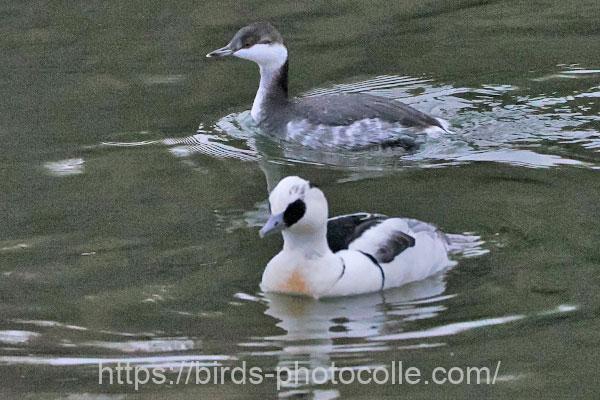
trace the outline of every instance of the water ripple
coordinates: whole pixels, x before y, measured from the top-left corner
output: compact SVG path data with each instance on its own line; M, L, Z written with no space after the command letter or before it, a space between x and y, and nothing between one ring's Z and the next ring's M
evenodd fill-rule
M76 175L84 173L84 165L85 161L81 158L74 158L72 159L67 159L58 161L48 162L44 164L44 166L50 174L58 177Z
M0 343L12 345L19 344L24 344L28 343L31 339L36 338L40 336L40 334L36 332L19 330L0 330Z
M0 356L0 364L11 365L19 364L38 365L63 366L98 365L119 364L144 365L156 367L171 368L180 368L183 362L200 366L206 365L211 366L220 365L218 362L222 361L235 360L236 358L232 356L220 355L182 355L180 356L161 356L139 357L120 357L116 358L104 357L53 357L31 356Z
M225 116L209 128L200 127L194 136L166 138L160 142L176 157L191 157L197 154L222 159L228 158L249 161L264 159L272 163L307 163L315 165L329 165L359 170L363 172L411 167L443 167L472 162L494 162L533 168L547 168L565 165L594 168L596 159L587 150L596 151L600 146L600 133L597 128L600 120L596 103L585 103L600 96L596 80L592 79L588 87L581 91L581 82L597 75L597 69L574 69L567 67L559 73L579 78L571 93L558 96L545 94L542 89L536 95L535 88L524 89L512 84L484 84L479 87L456 87L449 84L437 83L430 78L386 75L363 81L312 90L303 95L312 96L345 92L366 92L398 99L419 109L437 115L450 121L454 133L437 138L429 138L417 151L407 152L402 149L386 149L363 151L327 151L307 149L300 145L273 139L260 134L247 111ZM156 140L124 143L106 142L105 145L126 147L153 144ZM577 144L580 150L556 148L550 144Z

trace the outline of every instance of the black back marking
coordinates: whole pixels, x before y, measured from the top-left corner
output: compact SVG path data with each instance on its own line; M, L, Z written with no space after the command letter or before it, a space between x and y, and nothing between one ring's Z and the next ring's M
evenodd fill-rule
M284 222L288 228L290 227L301 219L304 215L306 211L306 205L304 201L298 198L297 200L289 204L284 212L283 217Z
M330 248L334 253L348 248L351 243L358 238L368 230L376 226L387 219L387 217L379 214L371 214L359 213L330 219L328 222L327 235L328 244ZM389 238L381 243L373 256L379 263L388 263L394 260L394 258L405 250L415 245L415 239L411 236L401 231L395 231Z
M333 218L328 221L327 232L327 239L329 247L334 253L348 248L349 244L360 236L368 229L378 224L386 219L386 216L361 213Z

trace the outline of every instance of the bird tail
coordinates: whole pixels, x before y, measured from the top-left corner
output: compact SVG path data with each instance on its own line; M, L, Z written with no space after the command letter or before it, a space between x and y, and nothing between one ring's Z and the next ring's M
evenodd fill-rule
M484 248L485 241L482 240L480 236L469 233L459 234L444 234L447 243L447 247L449 254L458 255L466 258L480 256L489 252L489 249Z
M438 126L446 132L449 133L455 133L451 130L451 126L450 123L446 120L441 118L437 118L436 116L435 120L438 122Z

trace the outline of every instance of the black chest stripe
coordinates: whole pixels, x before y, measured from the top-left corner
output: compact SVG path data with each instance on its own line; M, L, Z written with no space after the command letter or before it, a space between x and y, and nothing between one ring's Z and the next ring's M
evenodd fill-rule
M376 259L370 254L366 253L362 251L358 251L361 253L374 263L378 268L381 274L382 281L381 285L381 289L383 289L385 285L385 275L384 271L382 267Z

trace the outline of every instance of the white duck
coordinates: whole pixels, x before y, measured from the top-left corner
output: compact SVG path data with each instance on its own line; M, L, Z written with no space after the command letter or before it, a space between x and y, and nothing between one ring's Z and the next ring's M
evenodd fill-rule
M455 264L448 256L449 244L445 234L431 224L408 218L389 218L379 214L358 213L328 219L328 204L323 192L302 178L291 176L280 181L269 196L271 216L260 232L261 237L281 231L284 239L283 250L269 262L263 274L261 285L262 291L309 296L315 298L345 296L378 291L403 285L429 277Z

